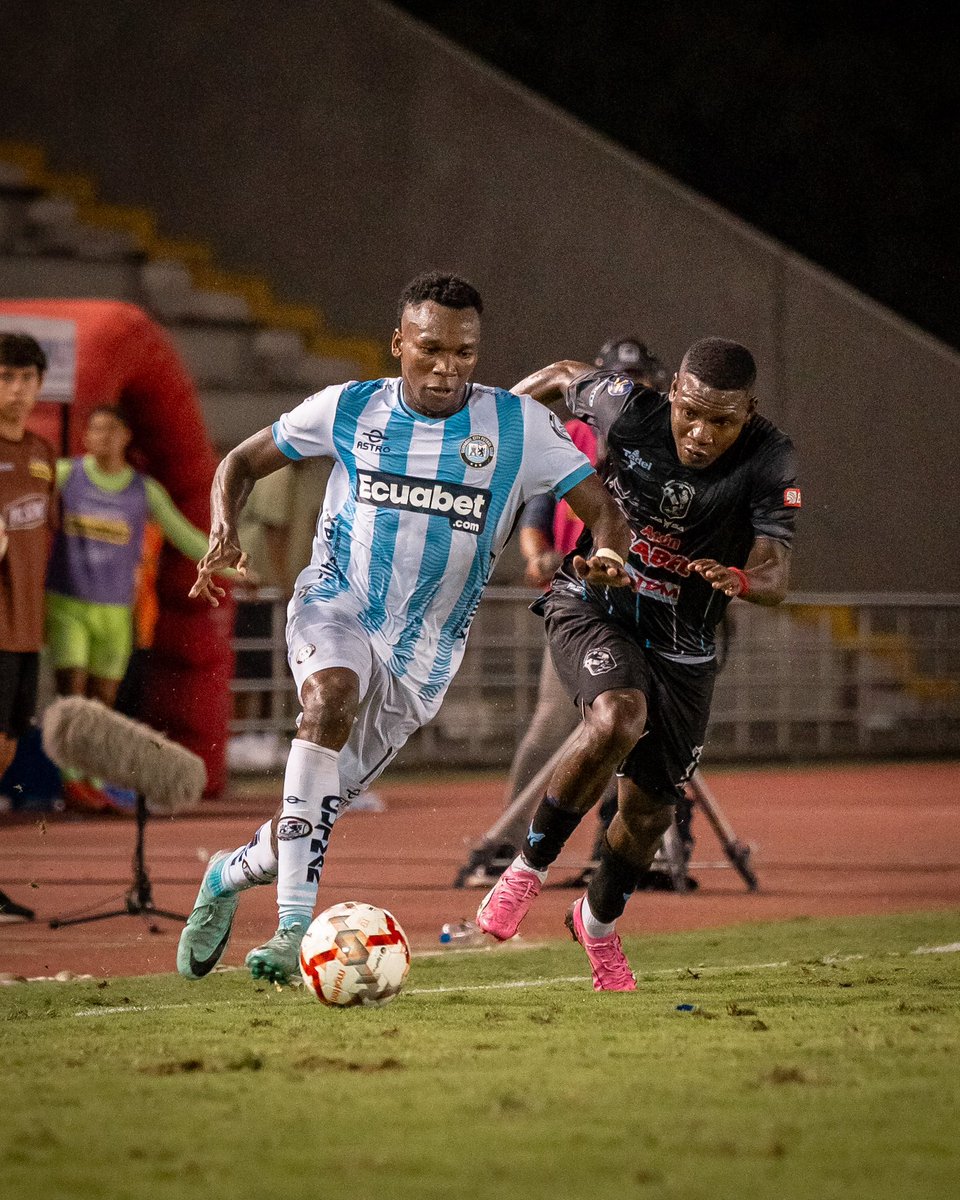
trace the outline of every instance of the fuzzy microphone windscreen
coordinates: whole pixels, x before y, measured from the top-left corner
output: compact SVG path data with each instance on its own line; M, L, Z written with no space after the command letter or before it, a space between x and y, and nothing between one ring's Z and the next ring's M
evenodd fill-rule
M44 713L42 741L46 753L60 767L72 768L107 780L113 785L134 790L145 797L150 811L158 815L168 815L194 807L198 803L206 785L206 766L200 757L146 725L117 713L96 700L73 696L56 699Z

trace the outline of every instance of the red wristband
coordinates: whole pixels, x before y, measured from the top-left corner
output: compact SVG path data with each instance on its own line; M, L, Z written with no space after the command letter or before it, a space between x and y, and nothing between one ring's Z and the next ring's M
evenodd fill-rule
M741 597L746 597L750 591L749 581L744 571L735 567L727 567L728 571L737 578L740 584L740 592L737 594Z

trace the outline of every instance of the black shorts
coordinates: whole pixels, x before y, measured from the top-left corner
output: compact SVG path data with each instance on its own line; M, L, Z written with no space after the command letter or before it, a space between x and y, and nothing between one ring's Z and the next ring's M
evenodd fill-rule
M647 793L671 802L681 797L683 784L690 778L699 761L706 733L716 673L715 660L704 663L679 663L637 641L634 632L616 617L575 596L552 593L543 605L547 636L553 662L565 689L579 707L589 706L604 692L623 689L638 690L646 696L648 711L646 731L623 762L620 772Z
M39 669L39 652L28 652L0 651L0 733L12 739L19 739L29 729L36 710Z

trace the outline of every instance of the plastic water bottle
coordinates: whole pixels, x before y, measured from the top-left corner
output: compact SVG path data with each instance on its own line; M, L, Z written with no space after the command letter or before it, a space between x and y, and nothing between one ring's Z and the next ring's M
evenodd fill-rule
M474 921L462 920L457 922L444 923L441 928L439 939L441 946L445 948L456 949L485 945L484 935Z

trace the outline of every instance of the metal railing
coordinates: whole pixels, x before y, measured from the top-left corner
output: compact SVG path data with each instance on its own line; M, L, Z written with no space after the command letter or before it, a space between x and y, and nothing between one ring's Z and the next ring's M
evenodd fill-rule
M704 761L734 761L960 753L960 595L797 595L775 610L738 602L730 606L731 644L728 660L718 679ZM527 610L536 594L522 587L489 587L473 624L465 658L436 718L412 738L397 760L398 765L455 768L507 766L534 707L544 643L542 621ZM298 707L284 652L285 596L264 589L255 597L272 605L272 631L270 637L237 639L235 649L270 651L270 677L234 679L233 690L270 697L268 715L232 722L232 732L269 731L292 735Z

